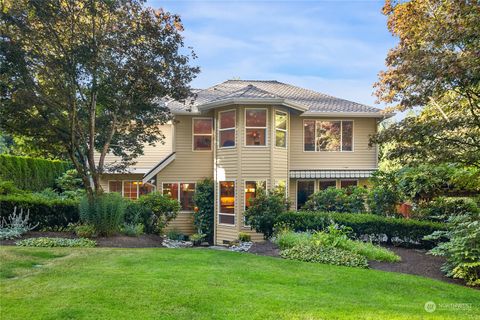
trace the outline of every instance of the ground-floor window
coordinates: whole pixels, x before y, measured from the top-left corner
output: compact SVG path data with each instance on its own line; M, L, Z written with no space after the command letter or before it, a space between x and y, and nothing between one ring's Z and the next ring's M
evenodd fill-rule
M220 195L219 200L220 204L219 207L219 223L222 224L235 225L235 181L219 181L219 193Z
M310 195L312 195L315 191L315 180L299 180L301 181L297 181L297 210L301 209L304 205L308 199Z
M326 189L331 187L336 188L336 180L320 180L319 183L319 190L326 190Z
M147 183L144 184L142 181L126 180L117 180L113 181L108 181L108 192L116 192L120 193L123 197L135 200L138 199L139 196L150 193L156 190L155 186L153 184Z
M340 183L341 188L343 188L354 187L358 185L358 180L341 180Z
M186 182L178 183L163 183L162 186L163 194L171 197L171 198L179 201L181 206L181 211L193 211L194 207L194 196L196 188L196 184L191 182Z
M245 201L244 205L245 211L251 206L252 202L256 197L260 190L266 190L266 181L264 180L262 181L245 181ZM244 226L247 226L245 219L244 220Z

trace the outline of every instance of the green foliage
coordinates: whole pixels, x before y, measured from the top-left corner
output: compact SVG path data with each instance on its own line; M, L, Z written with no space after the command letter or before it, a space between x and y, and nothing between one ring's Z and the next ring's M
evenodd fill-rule
M141 212L143 215L145 230L148 233L161 233L168 223L176 217L180 209L180 205L178 201L158 192L153 192L146 195L141 196L137 201L141 207Z
M67 228L70 223L77 223L79 219L78 201L58 198L49 199L36 194L25 193L25 194L6 195L2 196L0 194L0 218L5 218L13 212L15 207L22 208L25 210L29 209L29 217L31 225L38 225L37 229L62 230Z
M82 238L75 239L61 238L37 237L39 238L30 238L21 240L16 242L16 246L29 247L96 247L96 241L88 239Z
M478 212L480 211L479 204L478 206L477 202L470 198L459 198L439 197L429 202L422 203L414 209L413 216L418 219L427 219L435 221L441 221L446 222L450 216L454 216L461 215Z
M214 203L213 199L215 198L214 193L214 182L210 179L205 179L197 183L194 197L194 201L198 211L194 213L194 225L196 226L198 233L206 234L206 239L211 243L213 242L214 222Z
M384 216L396 216L396 206L402 199L402 194L398 186L398 179L395 171L392 172L378 171L373 174L370 180L373 184L373 188L368 191L367 204L371 213Z
M68 170L71 165L67 162L55 160L48 160L37 158L15 156L0 154L0 179L12 181L16 187L23 190L40 191L49 187L54 187L55 181L61 175Z
M66 198L75 199L79 199L85 195L85 191L83 182L81 177L75 169L68 170L55 181L57 191L59 191L62 196Z
M274 226L277 221L277 217L287 210L288 204L285 198L285 194L283 192L279 192L272 190L267 194L265 190L259 189L259 191L245 214L246 223L258 232L263 233L266 239L272 237L274 230Z
M91 238L96 236L96 231L94 226L86 224L82 224L74 227L75 234L80 237L83 238Z
M281 250L283 250L297 246L305 246L311 243L312 234L309 232L294 232L288 229L280 229L275 235L274 242L278 245Z
M18 210L15 206L13 213L7 217L9 219L2 218L0 221L0 240L17 238L28 231L32 230L37 226L33 225L30 225L29 220L29 216L28 211L24 214L23 209Z
M441 269L449 276L463 279L467 281L469 285L476 286L480 286L480 267L478 263L480 259L480 211L452 216L449 217L448 230L437 231L425 238L429 240L437 240L443 238L449 239L447 242L443 242L429 252L435 255L444 256L447 260Z
M239 232L238 239L239 241L244 242L250 242L251 240L251 235L247 233L243 232Z
M326 247L311 245L304 246L297 246L281 251L281 256L287 259L327 264L342 266L356 267L363 268L368 268L368 263L366 258L358 254L353 253L349 251L333 247Z
M166 235L168 239L172 240L183 241L186 239L186 236L181 232L177 229L175 228L168 230Z
M17 194L19 194L23 192L15 186L15 184L11 181L6 181L0 180L0 195Z
M200 245L202 242L206 237L206 235L204 234L195 233L189 237L191 239L189 240L193 242L193 245Z
M406 245L413 244L429 248L435 243L423 240L424 237L438 230L446 230L446 225L438 222L426 221L422 221L410 219L383 217L371 214L326 213L318 212L306 212L285 212L277 217L276 222L287 226L295 231L319 231L324 230L333 222L351 228L354 235L358 238L366 236L372 239L382 239L385 235L387 238L387 242L390 243L394 240L400 244Z
M133 237L137 237L143 234L144 232L144 225L141 223L134 224L132 223L125 223L122 228L122 231L125 235Z
M117 193L107 193L90 199L85 196L80 202L79 206L80 218L82 222L93 226L97 234L102 235L109 236L118 231L124 220L125 207L125 203L122 197Z
M317 192L310 196L309 200L305 204L302 210L333 212L343 212L356 213L365 212L365 198L368 192L365 188L359 187L345 189L329 188Z

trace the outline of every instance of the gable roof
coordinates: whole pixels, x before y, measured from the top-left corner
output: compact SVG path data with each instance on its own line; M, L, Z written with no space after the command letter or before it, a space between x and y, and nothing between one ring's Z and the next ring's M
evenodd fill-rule
M176 101L170 101L166 102L166 106L174 113L199 112L224 105L233 104L271 104L284 105L300 111L306 116L311 115L325 115L327 116L346 113L350 116L362 116L383 117L392 115L385 115L381 109L324 94L311 90L272 80L267 81L253 80L229 80L203 90L194 90L194 96L184 103Z

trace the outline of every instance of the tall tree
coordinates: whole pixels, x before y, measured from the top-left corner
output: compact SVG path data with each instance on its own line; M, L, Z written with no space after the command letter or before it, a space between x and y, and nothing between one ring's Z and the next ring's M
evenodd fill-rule
M90 196L100 192L99 175L107 171L126 169L143 151L143 145L161 142L162 136L159 126L172 118L169 110L160 103L160 98L185 99L190 93L189 84L200 69L190 65L190 60L195 57L193 51L185 51L182 34L183 28L180 17L165 11L144 7L144 0L4 0L1 5L0 72L0 127L8 133L34 138L40 147L53 153L62 152L68 156L81 176ZM105 165L105 155L110 152L122 158L113 168Z
M424 108L417 117L410 117L380 132L372 141L376 143L395 142L395 147L386 155L391 159L397 159L404 163L415 161L443 162L448 161L480 166L480 4L478 0L423 0L401 1L387 0L383 9L384 14L388 16L388 30L399 39L398 45L389 52L386 61L387 69L379 74L379 81L375 84L377 100L390 104L393 109L403 111L417 107Z

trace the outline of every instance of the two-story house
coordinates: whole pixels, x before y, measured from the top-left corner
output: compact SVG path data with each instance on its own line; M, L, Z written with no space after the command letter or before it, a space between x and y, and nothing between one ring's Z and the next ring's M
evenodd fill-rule
M128 174L111 174L102 176L102 186L106 192L121 192L124 197L136 198L143 193L156 189L180 201L182 210L178 216L169 226L188 234L194 233L193 220L193 196L197 182L205 178L213 178L215 189L215 243L220 244L237 239L239 232L251 233L254 240L262 240L262 235L256 233L245 225L243 214L259 186L269 189L277 187L284 188L294 208L300 208L314 191L332 187L343 188L354 185L366 186L371 175L377 168L377 147L369 147L369 138L376 132L378 123L386 117L379 109L275 81L230 80L204 90L195 90L195 97L185 103L170 101L165 102L175 117L174 122L161 126L166 142L155 147L147 146L145 152ZM114 161L114 157L110 157L107 161Z

